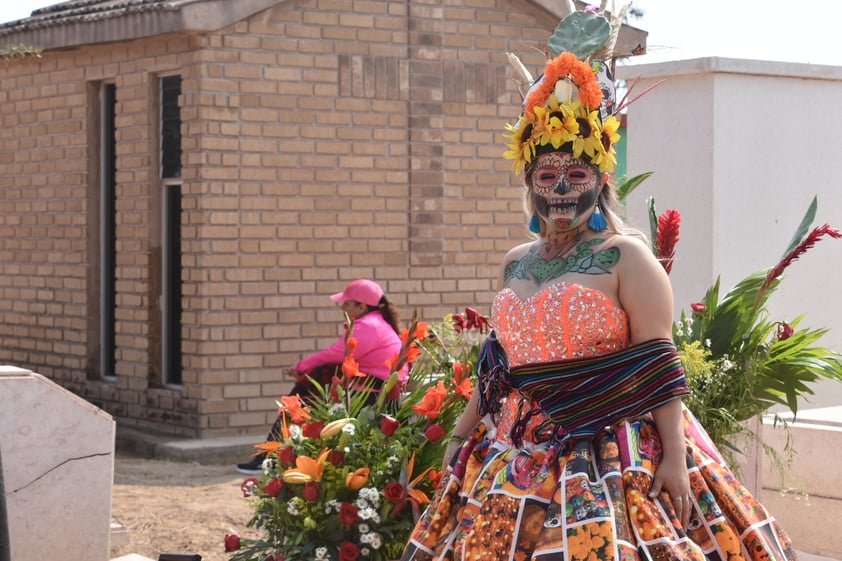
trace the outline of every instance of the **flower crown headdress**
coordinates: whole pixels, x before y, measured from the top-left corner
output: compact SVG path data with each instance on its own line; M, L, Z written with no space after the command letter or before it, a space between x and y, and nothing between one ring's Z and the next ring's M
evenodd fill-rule
M584 156L602 172L614 172L617 162L614 145L621 139L618 130L621 124L615 115L621 108L615 104L615 89L609 67L620 26L630 4L626 4L612 19L613 24L590 8L583 11L571 11L559 24L547 43L547 53L554 55L546 64L543 74L535 81L515 54L507 53L510 62L515 69L523 100L523 110L516 123L507 125L508 150L504 154L504 158L513 160L513 172L518 175L540 153L561 150L569 151L576 157ZM524 94L522 87L526 84L532 84Z

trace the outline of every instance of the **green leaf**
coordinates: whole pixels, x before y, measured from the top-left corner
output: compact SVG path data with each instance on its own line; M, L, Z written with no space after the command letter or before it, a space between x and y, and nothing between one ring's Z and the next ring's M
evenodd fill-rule
M658 219L656 210L654 197L649 197L646 201L648 209L649 220L651 240L652 250L656 257L657 257L659 249L657 243L657 237Z
M786 257L793 249L799 245L808 232L812 223L814 221L817 208L817 198L815 195L794 236L782 257Z
M611 27L607 19L593 12L576 11L571 13L560 22L547 43L547 47L556 57L563 52L570 52L583 60L598 50L609 38L611 31Z
M645 180L651 176L654 172L647 172L622 181L617 187L618 199L622 201L638 186Z

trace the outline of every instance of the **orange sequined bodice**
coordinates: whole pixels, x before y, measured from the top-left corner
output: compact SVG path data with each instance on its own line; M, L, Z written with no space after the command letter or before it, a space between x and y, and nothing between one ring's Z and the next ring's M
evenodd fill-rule
M507 355L510 367L526 364L558 361L567 359L592 357L626 348L630 342L627 316L623 310L602 292L571 283L559 282L545 288L529 298L523 300L511 289L505 288L497 294L492 306L491 320L498 338Z
M507 356L509 366L514 367L526 364L551 362L575 358L586 358L621 350L629 345L629 329L627 314L604 293L572 283L558 282L523 300L511 288L505 288L496 295L492 305L491 322L499 341ZM510 443L509 433L516 417L521 398L515 389L504 400L497 421L496 438ZM543 416L536 416L530 424L525 438L531 441L530 432L543 421Z

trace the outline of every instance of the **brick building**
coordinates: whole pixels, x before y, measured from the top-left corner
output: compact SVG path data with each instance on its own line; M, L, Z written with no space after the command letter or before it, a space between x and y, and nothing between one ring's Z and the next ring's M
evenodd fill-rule
M407 318L414 308L428 322L470 306L487 310L502 253L526 235L518 185L501 156L503 127L518 113L520 98L510 80L505 51L517 52L535 72L543 65L539 49L562 15L548 0L75 0L35 11L30 18L0 26L0 43L43 46L43 57L9 60L0 65L0 361L40 372L113 414L125 426L194 438L263 432L274 416L274 401L288 389L279 370L333 340L341 332L340 315L326 297L357 277L377 278ZM645 45L645 33L628 27L620 38L623 48Z

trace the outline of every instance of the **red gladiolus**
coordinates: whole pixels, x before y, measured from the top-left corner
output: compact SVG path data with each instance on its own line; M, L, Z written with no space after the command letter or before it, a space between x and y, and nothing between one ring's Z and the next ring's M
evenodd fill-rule
M328 458L329 462L334 466L338 466L342 464L345 458L345 452L334 450L332 450Z
M226 534L224 538L224 552L231 552L236 551L240 549L240 537L237 535L228 535Z
M312 423L307 423L302 426L302 433L304 437L309 438L319 438L321 432L325 425L325 421L319 421Z
M400 427L400 423L396 420L390 416L384 415L381 420L380 427L381 432L385 435L389 437L393 436L398 428Z
M359 508L350 503L344 502L340 505L339 517L340 523L345 526L350 526L358 523L362 520L358 514Z
M668 275L673 265L676 245L679 240L680 218L680 213L675 210L668 210L659 217L657 231L657 240L658 258Z
M319 500L320 496L320 484L314 481L312 482L305 483L302 493L304 499L310 502L315 502Z
M262 488L262 491L266 494L272 497L277 497L283 489L284 485L283 481L277 478L273 479Z
M785 322L781 322L778 326L777 331L777 337L779 341L783 341L791 337L794 333L794 328L789 324Z
M397 503L403 499L405 494L403 485L397 482L392 482L387 484L384 490L384 494L387 500L393 503Z
M295 465L295 461L297 456L292 446L286 446L279 452L278 457L281 464L285 466L290 466Z
M246 479L245 479L240 488L243 493L244 497L249 497L254 496L254 490L258 487L259 483L257 479L251 477Z
M339 561L355 561L358 559L360 552L360 547L353 543L345 541L341 545L339 551Z
M445 436L446 430L442 426L437 423L433 423L426 428L425 435L430 442L434 442Z

